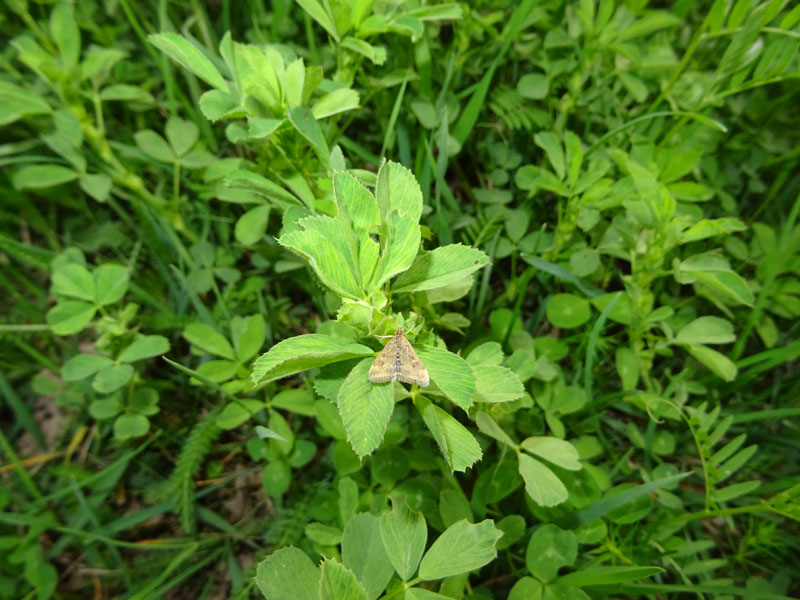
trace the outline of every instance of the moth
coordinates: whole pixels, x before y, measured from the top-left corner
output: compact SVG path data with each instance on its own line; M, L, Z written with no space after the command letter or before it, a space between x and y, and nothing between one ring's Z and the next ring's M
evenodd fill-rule
M429 375L425 367L415 351L404 335L402 328L398 328L394 336L386 345L376 358L369 371L368 380L374 383L383 383L397 380L404 383L415 384L422 387L429 385Z

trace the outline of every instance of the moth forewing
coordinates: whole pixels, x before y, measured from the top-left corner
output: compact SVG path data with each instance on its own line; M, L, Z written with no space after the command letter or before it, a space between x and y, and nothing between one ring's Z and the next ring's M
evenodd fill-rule
M397 379L397 345L396 338L393 337L378 355L370 368L368 375L369 382L377 383L381 383L393 381Z
M399 381L424 387L429 385L429 374L412 346L404 336L400 336L397 340L398 351L397 372L396 377Z
M422 387L429 385L429 374L411 345L404 336L402 329L398 329L395 335L386 345L376 358L368 373L368 379L374 383L383 383L398 380L404 383L415 384Z

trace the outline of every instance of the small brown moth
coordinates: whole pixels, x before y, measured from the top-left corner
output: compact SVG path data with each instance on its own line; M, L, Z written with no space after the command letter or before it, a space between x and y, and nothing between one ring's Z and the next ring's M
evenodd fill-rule
M405 337L402 328L398 328L395 335L386 345L376 358L369 371L368 378L372 383L383 383L397 380L404 383L415 384L422 387L429 385L429 374L411 345Z

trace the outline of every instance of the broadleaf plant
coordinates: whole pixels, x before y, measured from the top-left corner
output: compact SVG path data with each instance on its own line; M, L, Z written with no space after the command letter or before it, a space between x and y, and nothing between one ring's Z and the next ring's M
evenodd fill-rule
M321 334L310 334L283 341L257 359L253 366L252 381L258 384L343 361L375 354L370 347L352 341L392 333L396 327L420 329L422 325L412 315L407 324L402 316L388 312L399 294L416 290L436 290L469 276L489 263L484 252L456 244L444 246L428 252L420 249L421 235L419 221L423 207L421 190L413 175L401 165L387 160L377 173L374 193L348 171L335 171L331 177L336 216L313 214L300 217L278 239L279 243L305 260L323 284L341 298L337 322L344 326L339 337ZM337 404L351 446L359 457L367 456L378 448L391 418L394 402L391 384L373 384L366 379L370 361L364 360L351 369L342 381L336 396ZM424 394L440 396L465 410L469 409L476 389L474 372L463 359L441 347L421 346L419 352L430 373L432 385ZM412 396L452 470L465 470L481 456L473 436L447 412L433 405L418 390Z

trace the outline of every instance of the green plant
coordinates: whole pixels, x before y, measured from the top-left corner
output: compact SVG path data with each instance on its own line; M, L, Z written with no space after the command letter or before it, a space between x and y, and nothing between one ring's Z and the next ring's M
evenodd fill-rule
M0 18L0 35L9 40L0 63L0 598L297 598L604 598L777 600L797 596L799 500L797 434L798 276L800 8L785 0L652 3L614 0L476 2L315 0L231 3L93 2L39 4L12 0ZM368 372L387 340L401 328L429 375L429 385L370 382Z

